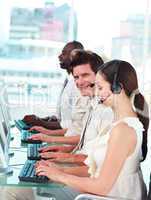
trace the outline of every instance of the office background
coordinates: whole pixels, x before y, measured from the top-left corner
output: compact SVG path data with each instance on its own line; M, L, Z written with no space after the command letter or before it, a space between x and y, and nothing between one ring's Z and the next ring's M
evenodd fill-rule
M50 109L55 111L55 107L61 86L66 75L59 67L59 63L57 57L65 43L72 40L77 40L83 43L86 49L94 50L106 60L114 58L127 60L133 64L137 72L139 79L139 86L140 90L145 96L151 107L151 78L150 76L151 70L151 0L138 1L134 0L132 1L128 0L124 2L119 0L110 1L110 0L45 0L32 0L28 1L24 0L0 0L0 7L1 9L0 16L0 78L1 94L10 109L12 119L22 118L25 113L37 113L42 116L48 115ZM150 170L143 170L148 178L147 172L151 170L146 161L143 167Z

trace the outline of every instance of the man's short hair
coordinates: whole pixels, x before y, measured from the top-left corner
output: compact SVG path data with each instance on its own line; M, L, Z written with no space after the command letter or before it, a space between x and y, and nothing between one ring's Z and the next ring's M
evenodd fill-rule
M90 64L90 66L93 72L96 73L97 73L98 70L100 66L104 63L101 57L97 54L91 51L82 50L78 49L71 51L71 72L73 73L74 66L75 67L79 65L86 64Z
M78 41L74 41L76 40L72 41L66 44L71 45L73 45L74 49L84 49L84 46L82 45L83 44Z

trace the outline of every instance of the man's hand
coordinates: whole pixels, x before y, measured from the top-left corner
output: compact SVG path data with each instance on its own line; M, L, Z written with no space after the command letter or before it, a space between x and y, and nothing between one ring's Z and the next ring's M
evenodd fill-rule
M45 153L40 153L41 158L44 159L42 158L47 159L51 159L51 161L58 162L62 162L60 163L65 162L73 162L73 155L69 153L57 152L43 152Z
M86 156L81 154L77 155L72 154L68 153L60 152L43 152L45 153L40 153L41 158L44 159L48 159L54 162L59 163L75 163L73 164L79 163L83 163L84 159L85 161Z
M43 147L38 150L42 153L51 151L49 152L71 152L73 150L75 146L70 145L72 146L54 146L56 145L53 146Z
M41 126L34 126L30 128L30 131L35 130L39 132L44 134L48 134L49 133L50 135L51 131L52 130L49 130Z
M43 142L52 142L51 139L51 137L44 134L38 133L39 134L35 134L28 138L34 140L39 140Z
M50 152L48 151L56 152L60 151L60 147L59 149L60 146L49 146L47 147L43 147L39 149L39 152L43 153L44 152Z

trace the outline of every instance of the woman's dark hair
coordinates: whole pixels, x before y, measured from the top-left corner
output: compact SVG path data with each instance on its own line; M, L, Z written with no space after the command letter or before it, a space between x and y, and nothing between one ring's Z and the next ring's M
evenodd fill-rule
M138 88L138 84L137 75L135 70L131 64L125 61L119 60L113 60L108 62L107 62L102 65L99 70L98 73L102 74L107 81L111 84L111 86L116 83L117 84L121 84L127 96L130 97L134 91L136 91ZM142 148L143 160L145 160L147 153L147 133L149 125L149 111L148 106L145 100L143 95L139 92L135 94L134 105L135 106L137 115L139 119L142 123L144 127L143 136ZM115 78L115 74L116 76L116 81Z
M97 72L100 66L104 63L101 57L95 53L93 52L84 50L76 49L71 52L71 64L70 62L71 70L72 74L73 72L73 68L79 65L86 64L90 64L91 68L94 73L98 73Z

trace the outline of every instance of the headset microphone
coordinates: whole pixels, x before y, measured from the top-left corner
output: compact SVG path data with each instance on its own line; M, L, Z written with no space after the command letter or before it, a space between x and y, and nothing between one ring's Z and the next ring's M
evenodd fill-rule
M103 100L101 98L98 100L98 104L103 104Z
M109 98L111 94L108 93L106 96L102 97L97 97L97 101L99 105L100 104L107 100L108 96Z
M97 96L96 97L96 101L98 104L102 104L103 103L101 99L101 97Z

